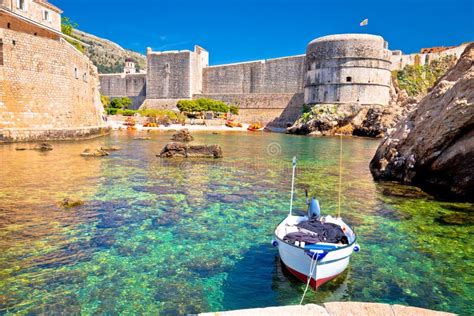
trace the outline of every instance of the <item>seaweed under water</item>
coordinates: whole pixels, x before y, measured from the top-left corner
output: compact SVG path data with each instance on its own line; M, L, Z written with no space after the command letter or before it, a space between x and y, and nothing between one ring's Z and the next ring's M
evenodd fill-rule
M181 314L299 303L305 285L291 276L281 265L276 249L270 245L274 228L288 212L292 155L298 156L296 209L304 209L303 187L321 201L323 213L335 214L337 208L339 169L339 138L316 138L264 133L195 133L195 143L220 144L225 158L213 160L163 160L155 156L170 139L170 133L149 133L150 140L134 141L140 133L116 133L110 136L89 141L52 143L55 150L45 153L30 151L15 151L15 145L0 145L2 164L0 182L0 314L64 313L69 314ZM345 137L343 159L342 216L355 228L362 251L353 255L348 271L315 292L308 293L304 303L321 303L329 301L365 301L404 304L464 314L474 314L473 205L468 203L452 203L437 201L417 188L373 181L367 166L379 142L363 139ZM104 158L85 158L78 155L87 147L92 148L105 145L123 148ZM65 198L83 201L78 207L64 208L57 204Z

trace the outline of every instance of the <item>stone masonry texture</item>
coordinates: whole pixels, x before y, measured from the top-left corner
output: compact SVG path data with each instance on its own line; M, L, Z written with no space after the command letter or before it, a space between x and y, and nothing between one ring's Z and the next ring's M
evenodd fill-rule
M0 141L29 140L27 135L35 135L34 139L61 138L74 138L74 135L81 136L104 132L103 106L100 101L98 73L96 68L86 57L55 33L12 16L5 12L0 11L0 39L3 64L0 64Z

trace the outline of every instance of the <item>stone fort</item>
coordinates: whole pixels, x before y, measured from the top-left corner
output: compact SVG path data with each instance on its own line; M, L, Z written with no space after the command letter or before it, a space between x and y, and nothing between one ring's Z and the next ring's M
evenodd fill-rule
M81 137L89 137L102 134L107 131L103 107L100 100L99 81L97 69L88 58L66 41L67 37L61 33L61 10L45 0L0 0L0 142L39 140L50 139L73 139Z
M282 127L298 118L304 105L325 104L357 103L363 105L388 105L390 100L391 71L416 62L429 62L434 56L427 53L423 54L404 55L399 51L389 51L387 42L380 36L367 34L341 34L322 37L314 40L309 43L305 54L279 58L221 65L209 66L209 53L198 45L192 50L155 52L147 48L147 73L138 74L126 71L122 74L108 74L100 75L101 90L103 94L112 97L130 97L134 103L134 108L174 108L178 100L206 97L220 100L240 106L240 116L243 121L259 121ZM454 48L438 53L460 55L463 48Z

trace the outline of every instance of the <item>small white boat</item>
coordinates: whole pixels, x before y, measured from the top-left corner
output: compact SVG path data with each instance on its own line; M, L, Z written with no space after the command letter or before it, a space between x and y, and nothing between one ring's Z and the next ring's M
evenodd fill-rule
M292 214L292 204L294 188L294 175L296 164L296 157L293 160L293 172L292 189L290 207L290 214L276 227L272 244L278 248L281 261L291 273L315 290L320 286L344 272L348 265L353 252L357 252L360 248L356 241L356 236L352 229L339 217L335 218L329 215L323 216L320 215L319 203L314 198L309 202L307 198L308 210L308 214L303 216L297 216ZM335 232L332 236L326 236L325 230L331 230ZM313 223L318 230L310 230Z

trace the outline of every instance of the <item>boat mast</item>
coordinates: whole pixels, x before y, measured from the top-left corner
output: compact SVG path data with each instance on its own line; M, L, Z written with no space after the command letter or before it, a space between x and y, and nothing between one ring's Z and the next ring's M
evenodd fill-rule
M292 162L292 180L291 191L290 206L290 210L289 214L292 215L293 200L294 196L294 184L295 178L296 160L296 156L294 156Z

